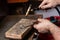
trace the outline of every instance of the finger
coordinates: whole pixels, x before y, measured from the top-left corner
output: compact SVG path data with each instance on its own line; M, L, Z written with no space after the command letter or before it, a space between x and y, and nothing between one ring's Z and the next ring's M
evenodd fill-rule
M40 4L39 8L47 3L46 2L45 0Z
M44 9L52 7L52 4L48 4L43 6L40 8Z
M42 19L38 18L38 21L41 22L45 19Z
M36 24L32 27L37 28L37 24Z

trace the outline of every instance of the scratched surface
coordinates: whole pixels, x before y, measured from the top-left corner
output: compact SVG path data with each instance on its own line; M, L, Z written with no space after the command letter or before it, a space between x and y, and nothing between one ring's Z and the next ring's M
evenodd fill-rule
M32 26L35 21L34 20L26 19L21 19L21 20L16 23L16 24L12 26L13 27L9 29L5 34L6 37L9 38L18 39L22 39L31 29L31 27L32 29L31 24Z
M8 30L14 25L21 19L21 16L19 15L10 15L12 16L7 16L2 22L0 25L0 40L10 40L6 38L5 37L5 32ZM30 18L33 19L34 15L33 17ZM37 17L36 15L36 17L35 20ZM23 18L24 18L24 17L23 16Z

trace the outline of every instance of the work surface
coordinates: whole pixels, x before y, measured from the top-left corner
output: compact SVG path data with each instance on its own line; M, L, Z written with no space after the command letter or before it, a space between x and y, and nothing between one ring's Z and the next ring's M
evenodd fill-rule
M20 15L12 15L12 16L8 16L1 22L1 25L0 25L1 28L0 28L0 40L9 40L9 39L5 38L5 32L8 31L13 25L16 24L21 18L26 18L24 16L20 16ZM32 20L33 18L36 19L37 18L37 16L36 17L35 16L31 17ZM28 17L27 18L28 18ZM35 17L35 18L34 17Z
M0 23L0 40L9 40L9 39L5 38L5 32L10 29L14 24L20 20L19 16L16 16L16 15L15 16L8 16ZM60 12L57 11L57 10L55 11L53 10L53 11L51 11L52 14L54 11L55 13L60 13ZM57 12L56 11L57 11ZM49 13L49 12L48 12ZM9 26L9 27L8 27Z

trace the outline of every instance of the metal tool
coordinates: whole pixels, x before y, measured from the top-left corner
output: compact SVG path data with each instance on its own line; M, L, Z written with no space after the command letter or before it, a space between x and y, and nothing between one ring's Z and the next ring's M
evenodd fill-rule
M39 38L39 33L35 28L35 32L32 40L38 40Z
M32 6L31 4L30 4L25 15L26 16L28 16L30 10Z

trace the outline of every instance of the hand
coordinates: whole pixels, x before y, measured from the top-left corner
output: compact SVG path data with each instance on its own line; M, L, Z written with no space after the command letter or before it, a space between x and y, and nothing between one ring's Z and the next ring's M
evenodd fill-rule
M60 1L60 0L44 0L43 1L39 6L39 8L46 9L47 8L54 7L60 3L59 1Z
M49 31L47 30L50 30L51 25L53 25L53 23L52 23L46 19L38 19L39 23L34 25L34 28L38 30L38 32L44 33Z

